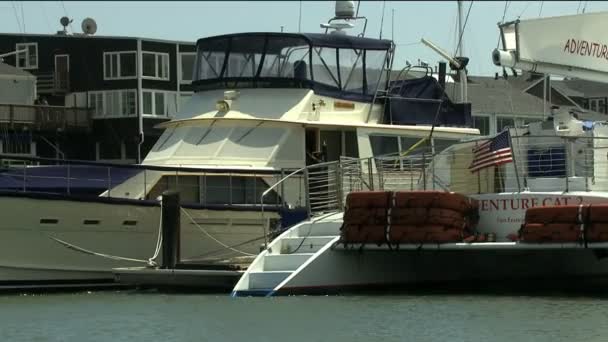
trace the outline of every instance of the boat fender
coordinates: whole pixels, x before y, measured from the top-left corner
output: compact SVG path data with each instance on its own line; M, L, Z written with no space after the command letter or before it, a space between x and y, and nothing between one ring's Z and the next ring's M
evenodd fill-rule
M511 233L506 236L508 240L512 241L513 242L517 242L519 239L519 234L517 233Z
M584 243L584 248L588 248L587 239L586 228L589 222L588 214L590 210L584 210L584 206L583 204L579 204L578 209L578 214L577 218L580 224L580 231L583 243Z

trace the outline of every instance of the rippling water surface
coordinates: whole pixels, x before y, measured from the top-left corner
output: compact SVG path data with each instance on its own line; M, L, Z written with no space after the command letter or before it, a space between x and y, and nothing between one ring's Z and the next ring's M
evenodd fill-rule
M167 294L152 292L118 291L57 294L0 295L0 341L286 341L510 341L608 341L608 297L469 295L378 295L304 296L269 298L231 298L226 295Z

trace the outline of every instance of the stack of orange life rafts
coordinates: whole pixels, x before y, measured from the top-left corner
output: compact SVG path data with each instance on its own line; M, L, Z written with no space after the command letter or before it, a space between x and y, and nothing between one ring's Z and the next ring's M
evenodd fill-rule
M525 220L518 233L518 240L522 242L531 242L535 243L550 242L560 243L563 242L576 242L583 243L608 241L608 204L583 204L579 205L555 206L538 207L527 209L525 216Z
M345 244L376 244L380 246L386 243L389 247L401 244L444 243L453 242L460 242L473 231L478 217L478 205L477 201L460 194L435 191L402 191L396 192L382 191L354 192L347 195L346 202L346 209L344 215L344 221L341 231L341 242Z

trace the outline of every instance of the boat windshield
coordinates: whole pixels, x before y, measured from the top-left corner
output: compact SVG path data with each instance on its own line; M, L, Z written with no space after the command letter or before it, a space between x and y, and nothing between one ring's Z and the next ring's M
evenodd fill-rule
M386 77L392 56L392 45L390 41L339 35L266 33L253 34L249 33L205 38L197 42L197 60L193 84L197 90L262 87L271 88L309 88L320 94L354 100L371 101L377 89L386 89Z

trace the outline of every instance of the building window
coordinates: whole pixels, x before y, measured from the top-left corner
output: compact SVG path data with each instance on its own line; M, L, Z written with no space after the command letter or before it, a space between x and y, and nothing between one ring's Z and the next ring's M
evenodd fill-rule
M136 52L104 52L104 61L103 65L104 73L104 80L128 79L136 77Z
M103 93L101 92L97 92L95 93L90 93L89 96L89 107L93 109L93 115L94 117L99 116L103 116L104 114L104 100Z
M479 129L481 135L489 135L490 133L490 117L486 116L473 116L473 127Z
M496 122L497 127L497 131L498 133L503 131L506 127L514 127L515 125L514 120L513 118L503 117L497 117Z
M192 97L193 93L181 93L179 97L178 110L181 110L184 106Z
M167 116L166 96L166 92L154 91L143 91L143 114L147 115L160 116Z
M136 115L136 90L115 90L117 91L89 92L89 105L93 110L93 116L97 118L104 117L111 117L132 116Z
M142 77L153 79L169 80L169 55L166 53L142 52Z
M194 65L195 65L195 59L196 53L180 53L180 66L181 68L180 83L186 83L188 84L192 82Z
M16 45L16 51L25 50L16 54L16 67L26 69L38 69L38 47L37 43L20 43Z
M588 105L589 103L588 109L601 113L607 113L606 104L606 99L604 98L597 98L593 99L588 99Z

